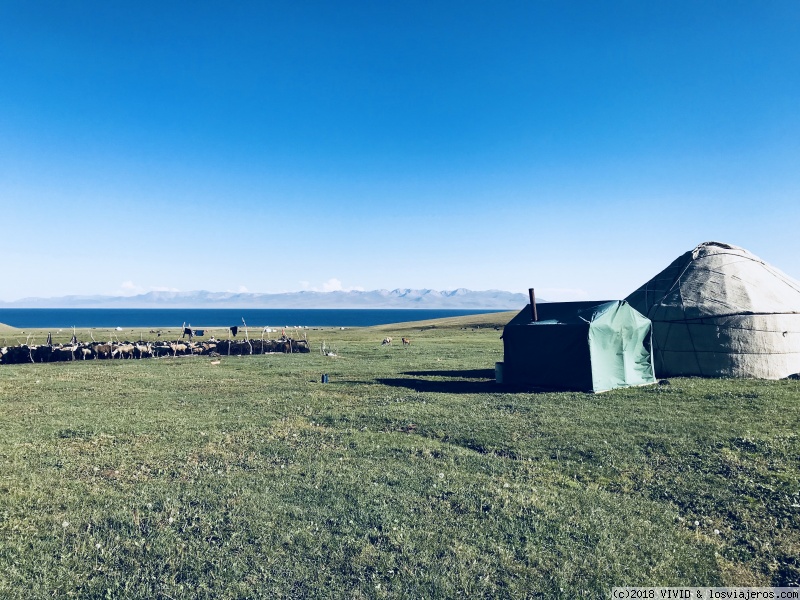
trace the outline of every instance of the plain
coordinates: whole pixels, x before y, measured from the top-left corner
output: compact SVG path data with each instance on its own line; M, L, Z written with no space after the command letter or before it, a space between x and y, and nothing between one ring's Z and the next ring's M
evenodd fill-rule
M800 381L672 379L659 385L598 394L524 392L494 384L494 362L502 359L501 326L511 315L496 314L362 329L318 329L307 332L311 354L94 361L0 366L0 596L7 598L453 598L606 597L614 585L800 585ZM4 328L6 343L29 334ZM125 332L125 336L148 339L149 331Z

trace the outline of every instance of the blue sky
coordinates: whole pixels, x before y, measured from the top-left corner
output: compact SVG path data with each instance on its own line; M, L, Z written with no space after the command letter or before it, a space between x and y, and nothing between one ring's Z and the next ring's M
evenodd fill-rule
M131 294L157 289L272 292L306 289L453 288L524 290L533 285L540 297L552 300L622 298L681 254L703 241L716 240L743 246L797 279L800 271L800 2L339 2L168 3L40 2L0 2L0 300L71 294Z

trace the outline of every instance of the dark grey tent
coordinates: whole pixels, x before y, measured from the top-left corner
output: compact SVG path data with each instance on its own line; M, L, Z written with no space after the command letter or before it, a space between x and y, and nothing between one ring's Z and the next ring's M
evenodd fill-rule
M581 302L543 303L537 305L538 320L534 322L529 305L505 326L503 336L504 346L503 383L537 388L601 392L617 388L655 383L650 343L652 323L623 300L604 302Z

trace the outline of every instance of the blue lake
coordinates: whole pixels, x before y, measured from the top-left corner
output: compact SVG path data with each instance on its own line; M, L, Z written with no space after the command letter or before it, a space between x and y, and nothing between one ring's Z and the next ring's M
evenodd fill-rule
M179 327L184 323L193 327L208 327L241 326L244 318L248 326L257 327L271 326L346 327L360 327L459 316L497 312L492 310L414 309L209 309L176 308L164 309L108 309L22 308L0 309L0 323L20 328L117 327L129 328L140 327Z

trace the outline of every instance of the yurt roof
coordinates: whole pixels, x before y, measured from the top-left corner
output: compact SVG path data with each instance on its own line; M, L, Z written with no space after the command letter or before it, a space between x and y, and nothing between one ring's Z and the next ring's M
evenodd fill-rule
M800 283L796 280L744 249L733 245L711 241L701 244L680 256L665 269L628 296L626 300L636 309L653 320L681 320L739 314L775 314L800 313Z

